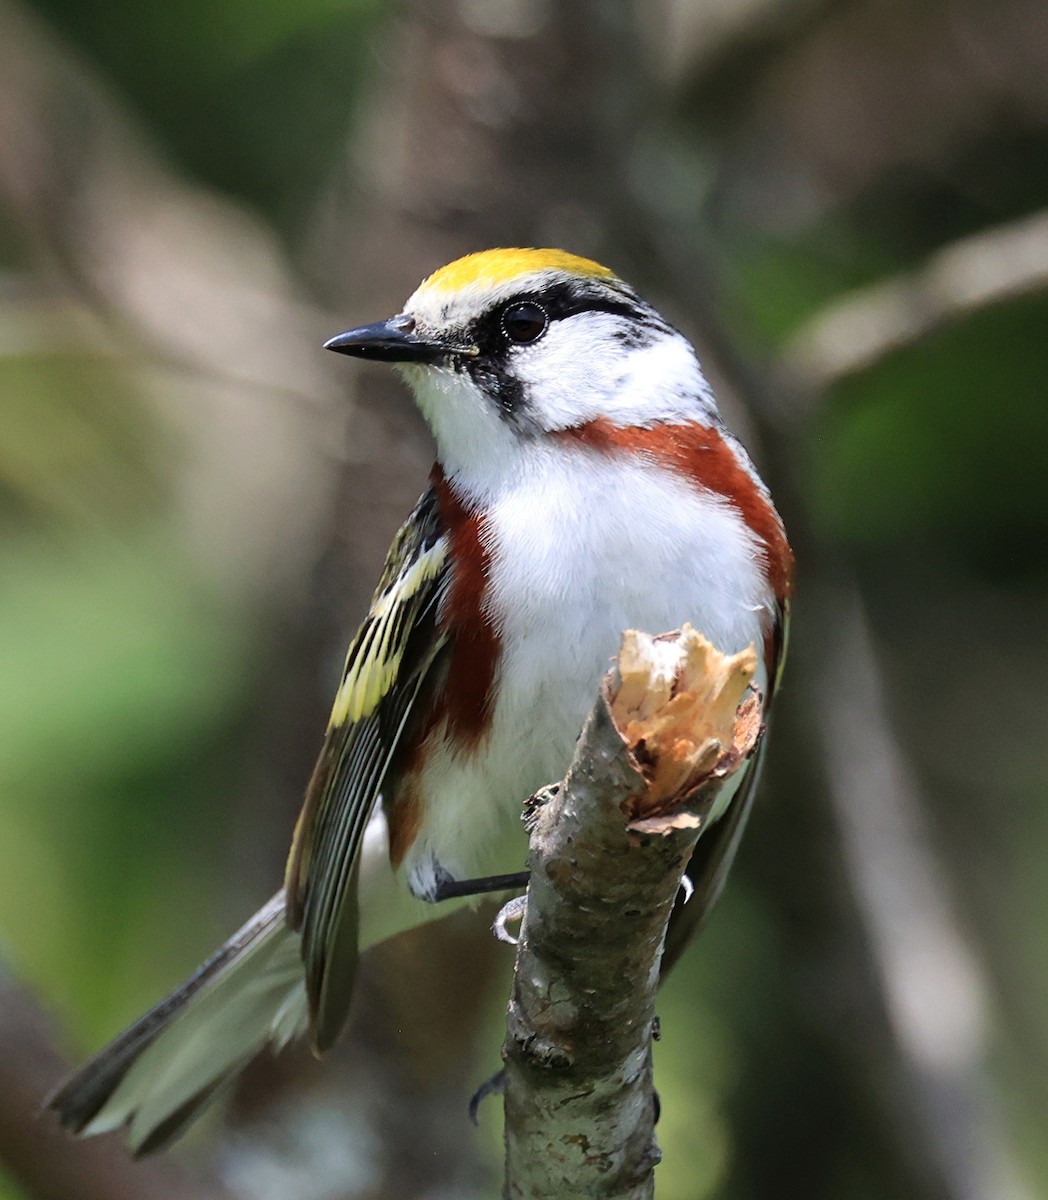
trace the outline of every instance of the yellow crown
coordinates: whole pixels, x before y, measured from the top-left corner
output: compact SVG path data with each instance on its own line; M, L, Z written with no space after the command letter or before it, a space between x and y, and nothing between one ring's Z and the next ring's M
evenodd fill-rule
M477 252L458 259L434 272L423 283L420 290L459 291L474 287L497 286L518 277L546 270L560 271L577 276L607 279L615 278L614 272L598 263L557 249L509 248Z

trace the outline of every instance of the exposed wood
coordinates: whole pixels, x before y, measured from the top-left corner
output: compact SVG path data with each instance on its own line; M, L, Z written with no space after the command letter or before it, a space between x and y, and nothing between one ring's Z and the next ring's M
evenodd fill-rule
M752 650L725 657L687 625L681 632L655 638L627 631L617 667L606 680L564 783L538 803L531 817L531 878L521 933L505 1043L506 1198L548 1200L569 1195L641 1200L654 1194L653 1168L661 1158L654 1135L655 1107L651 1063L656 988L666 926L686 865L724 784L757 748L762 732L759 697L750 685L757 659Z

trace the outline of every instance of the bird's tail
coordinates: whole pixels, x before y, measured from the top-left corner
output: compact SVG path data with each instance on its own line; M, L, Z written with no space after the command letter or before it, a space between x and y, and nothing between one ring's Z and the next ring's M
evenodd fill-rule
M154 1151L179 1134L266 1043L279 1048L304 1031L309 1021L298 937L286 924L282 890L245 924L188 981L97 1054L47 1099L66 1127L84 1136L127 1127L129 1147L139 1156Z

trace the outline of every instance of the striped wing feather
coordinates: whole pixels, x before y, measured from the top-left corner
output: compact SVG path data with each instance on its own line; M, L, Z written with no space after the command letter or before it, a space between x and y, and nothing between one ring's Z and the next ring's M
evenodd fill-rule
M356 865L363 834L384 784L417 723L420 693L447 642L437 625L438 608L449 577L447 539L439 517L435 493L427 491L395 539L368 614L349 649L323 747L296 828L286 875L289 924L301 932L313 1045L318 1053L332 1045L345 1019L353 983L357 933Z

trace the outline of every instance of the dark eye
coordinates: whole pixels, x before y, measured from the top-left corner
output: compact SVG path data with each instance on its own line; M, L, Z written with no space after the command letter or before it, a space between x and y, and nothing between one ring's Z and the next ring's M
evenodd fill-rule
M509 340L518 343L528 343L536 341L546 330L549 319L548 314L542 306L533 302L522 302L510 305L503 312L501 322L503 332Z

